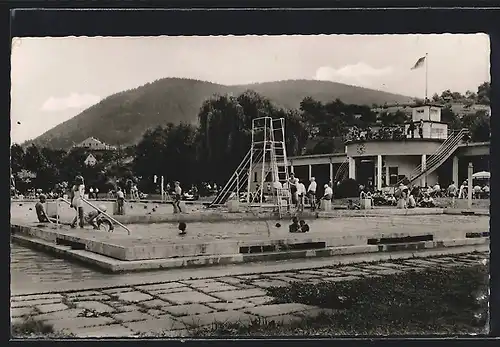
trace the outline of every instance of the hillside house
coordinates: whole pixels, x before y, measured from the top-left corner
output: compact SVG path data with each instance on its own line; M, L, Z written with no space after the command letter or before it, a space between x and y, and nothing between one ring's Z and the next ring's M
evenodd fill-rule
M97 159L91 154L89 154L85 160L84 162L86 166L92 166L96 165L97 161Z
M93 137L90 137L73 147L80 148L84 148L92 150L114 150L117 148L116 147L108 145Z

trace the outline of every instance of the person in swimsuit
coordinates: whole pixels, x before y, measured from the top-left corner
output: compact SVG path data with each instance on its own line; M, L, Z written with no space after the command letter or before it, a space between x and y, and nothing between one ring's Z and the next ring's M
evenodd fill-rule
M174 184L174 194L175 192L173 204L174 208L174 213L181 213L182 211L180 205L181 197L182 193L182 189L179 181L176 181Z
M75 209L76 215L73 220L71 224L71 228L75 228L78 220L80 228L84 228L84 219L83 198L85 193L85 189L84 180L82 176L77 176L75 179L75 183L72 189L71 207Z

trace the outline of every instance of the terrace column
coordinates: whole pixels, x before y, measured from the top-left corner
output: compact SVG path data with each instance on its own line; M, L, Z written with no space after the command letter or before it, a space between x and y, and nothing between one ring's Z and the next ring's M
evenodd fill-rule
M458 156L453 156L452 169L452 180L454 181L455 185L458 185L459 183L459 175L458 171L459 165L459 160Z
M385 183L387 187L389 186L390 182L389 170L389 166L386 164L387 165L386 168L386 172Z
M310 163L308 166L309 179L311 179L312 175L312 166Z
M377 190L381 190L382 188L382 155L377 155Z
M468 195L468 208L471 209L472 207L472 200L473 194L472 196L473 183L472 185L473 177L472 179L473 173L473 166L472 162L469 162L468 167L468 187L467 191Z
M333 178L333 163L330 162L329 167L330 179L330 183L331 181L333 185L334 182L333 181L334 176Z
M348 157L349 171L349 178L351 179L355 179L356 173L355 163L355 159L352 157Z
M424 172L426 169L426 154L422 154L421 159L421 172ZM421 187L426 187L426 174L424 174L421 179Z

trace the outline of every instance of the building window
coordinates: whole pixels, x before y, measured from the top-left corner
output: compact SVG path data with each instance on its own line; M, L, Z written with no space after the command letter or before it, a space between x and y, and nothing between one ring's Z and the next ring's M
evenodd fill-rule
M398 167L389 167L389 183L390 185L394 185L397 184L398 180Z
M254 172L254 182L257 182L257 172Z

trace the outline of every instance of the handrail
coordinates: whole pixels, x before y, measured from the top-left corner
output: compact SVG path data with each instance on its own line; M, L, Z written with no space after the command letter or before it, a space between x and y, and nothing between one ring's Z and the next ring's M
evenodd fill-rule
M230 189L233 184L234 186L234 181L239 174L240 169L245 166L250 157L251 149L250 149L240 163L233 174L221 190L219 194L215 197L210 206L217 204L219 200L225 196L228 192Z
M460 131L459 133L455 135L451 141L445 147L441 149L440 153L436 153L429 159L429 163L426 163L426 166L430 167L436 163L440 161L440 157L447 154L448 153L450 148L453 148L457 146L460 142L465 132ZM421 172L420 172L416 174L421 174Z
M124 225L111 216L94 205L84 198L82 197L81 199L90 206L92 207L105 216L110 219L118 225L127 230L129 236L131 232L129 228Z
M422 171L422 165L420 164L414 169L409 178L410 182L412 182L416 180L424 174L429 171L433 169L437 164L441 162L443 158L446 159L450 154L451 149L456 148L460 143L464 135L468 130L466 129L462 129L453 136L449 137L432 155L430 159L426 163L426 167L425 171ZM403 180L401 180L397 183L399 183Z
M214 206L220 204L226 197L228 198L233 190L235 184L238 185L237 181L239 176L242 172L242 169L249 164L250 154L251 149L244 158L224 187L220 192L214 199L209 206ZM247 169L243 174L247 178L243 179L240 179L239 186L236 187L239 192L247 182L242 182L249 177ZM256 158L259 158L255 161L259 161L263 155L263 151L259 151ZM251 172L259 164L255 162L253 166L250 170Z
M438 148L431 156L428 163L426 162L426 166L428 165L427 164L432 165L437 161L440 155L446 153L445 149L447 149L451 147L456 145L457 140L457 138L459 142L461 138L460 135L462 131L460 131L455 135L450 137L439 146ZM412 174L417 175L421 173L421 164L419 164Z
M431 160L432 160L436 157L434 156L438 156L444 152L444 149L448 148L449 145L454 142L459 135L461 131L459 131L456 135L448 137L435 151L430 157L431 157L429 160L429 164L431 164ZM413 171L410 176L411 177L415 175L417 175L421 173L421 169L422 165L420 163Z
M334 180L337 182L339 177L343 170L344 172L345 170L345 168L348 167L348 158L346 158L341 164L339 168L338 168L336 173L335 176Z
M104 215L118 225L127 230L129 236L131 232L129 228L124 225L111 216L94 205L84 198L82 196L82 201L84 202L95 209L99 212ZM58 198L57 201L63 201L67 203L69 205L71 205L71 202L63 198ZM58 214L57 216L57 221L58 219Z

